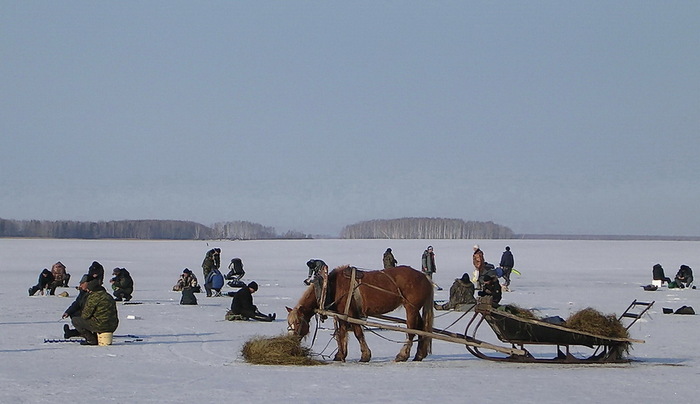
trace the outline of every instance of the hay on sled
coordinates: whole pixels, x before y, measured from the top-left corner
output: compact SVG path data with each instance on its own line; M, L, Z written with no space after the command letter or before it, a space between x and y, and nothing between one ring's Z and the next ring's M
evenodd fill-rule
M598 311L589 307L572 314L566 321L566 327L581 331L612 338L629 338L629 333L615 315L605 315Z
M276 337L253 337L244 344L242 348L242 356L247 362L255 364L274 365L303 365L305 366L327 364L324 362L311 358L311 349L301 346L301 340L298 336L290 335L281 335Z
M504 310L509 313L524 319L533 320L539 320L538 316L536 316L533 310L523 308L515 304L508 304L504 306Z

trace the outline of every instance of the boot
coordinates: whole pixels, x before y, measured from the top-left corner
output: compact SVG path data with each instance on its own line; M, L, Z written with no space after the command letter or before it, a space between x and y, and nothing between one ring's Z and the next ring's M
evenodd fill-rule
M64 339L69 339L73 337L77 337L81 335L76 329L72 329L72 331L70 328L66 323L63 328L64 332Z
M97 336L93 333L89 331L86 331L84 335L83 333L82 336L86 339L79 344L83 345L98 345Z

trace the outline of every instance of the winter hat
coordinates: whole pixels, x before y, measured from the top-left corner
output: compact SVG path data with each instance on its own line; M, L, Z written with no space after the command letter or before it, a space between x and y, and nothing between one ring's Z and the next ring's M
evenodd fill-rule
M187 268L186 267L183 271L183 273L189 273L187 274L192 273L190 272L192 271Z
M253 281L248 284L248 288L253 289L255 291L259 290L258 289L258 284L254 281Z
M470 276L468 273L464 273L460 279L460 281L464 282L465 283L471 283Z
M117 275L119 273L121 269L119 267L115 267L113 270L112 274L115 275Z
M480 248L478 244L475 244L473 247L474 250L479 250Z
M95 279L92 280L87 283L87 288L89 291L93 291L93 292L97 290L101 287L99 280Z
M89 275L88 274L84 274L80 280L79 284L80 283L88 282L91 279Z

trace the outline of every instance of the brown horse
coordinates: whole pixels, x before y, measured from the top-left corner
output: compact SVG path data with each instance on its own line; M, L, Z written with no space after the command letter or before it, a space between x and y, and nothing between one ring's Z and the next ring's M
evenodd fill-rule
M325 309L354 318L363 318L374 315L384 314L403 306L406 313L407 328L432 332L433 322L433 285L424 274L408 266L401 266L378 271L361 271L349 266L335 268L329 275ZM309 322L319 307L314 284L305 291L294 309L287 308L289 332L304 337L309 333ZM360 345L361 351L361 362L368 362L371 357L371 352L365 340L362 327L336 318L336 340L338 348L334 361L345 361L347 354L347 330L351 327ZM432 338L418 335L418 346L414 361L420 361L430 353ZM397 355L394 361L406 361L410 355L414 334L408 333L407 341Z

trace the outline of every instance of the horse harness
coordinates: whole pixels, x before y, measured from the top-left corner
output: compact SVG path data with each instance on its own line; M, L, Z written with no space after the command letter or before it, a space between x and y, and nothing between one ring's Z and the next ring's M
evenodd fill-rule
M365 272L353 266L351 267L344 268L341 273L344 276L350 279L348 294L343 296L350 296L346 301L345 310L343 314L348 314L351 301L354 299L357 305L358 310L363 314L362 306L362 297L359 288L362 285L384 292L398 296L402 301L412 306L415 306L404 297L399 287L394 278L393 278L383 270L378 271L389 279L396 288L396 291L392 291L369 283L363 283L362 280L365 276Z

